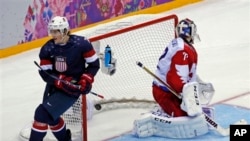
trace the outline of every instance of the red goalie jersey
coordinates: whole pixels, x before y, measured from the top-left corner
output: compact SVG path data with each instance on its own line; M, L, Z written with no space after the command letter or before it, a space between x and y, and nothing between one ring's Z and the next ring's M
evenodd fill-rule
M197 53L194 47L182 38L178 37L180 38L173 39L166 48L163 54L160 56L159 61L157 65L156 74L159 78L168 84L179 94L182 92L182 89L185 84L196 80L196 73L197 57ZM153 94L154 98L156 101L162 108L165 112L171 116L176 117L183 116L187 116L187 113L180 108L181 100L176 97L175 95L170 92L166 86L157 80L153 80Z

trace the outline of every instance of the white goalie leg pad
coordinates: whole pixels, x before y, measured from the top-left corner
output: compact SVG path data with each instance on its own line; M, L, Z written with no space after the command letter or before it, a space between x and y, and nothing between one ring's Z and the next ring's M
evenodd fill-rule
M192 138L206 134L209 131L208 128L204 115L202 114L198 116L194 117L179 117L171 118L163 117L151 114L147 114L147 115L140 119L135 120L134 125L134 134L139 137L148 137L153 135L162 137L175 138Z
M150 113L146 113L142 115L142 117L134 121L133 134L137 136L138 137L146 137L153 136L155 131L152 120L152 114Z
M197 82L189 82L191 83L186 83L183 88L182 95L182 101L181 106L180 104L182 110L186 111L189 116L196 116L202 114L202 108L200 104L199 95L199 86Z

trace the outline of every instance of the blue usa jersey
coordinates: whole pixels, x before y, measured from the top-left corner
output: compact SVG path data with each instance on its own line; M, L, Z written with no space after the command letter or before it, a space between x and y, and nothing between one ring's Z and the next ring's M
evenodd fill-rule
M41 66L43 70L52 70L52 73L56 75L63 74L74 78L79 81L80 76L84 73L90 74L94 77L98 71L100 66L99 63L99 59L92 45L89 41L89 40L84 37L75 35L70 35L69 38L68 42L64 45L59 45L54 43L53 39L50 40L41 48L39 56L40 60L40 66Z

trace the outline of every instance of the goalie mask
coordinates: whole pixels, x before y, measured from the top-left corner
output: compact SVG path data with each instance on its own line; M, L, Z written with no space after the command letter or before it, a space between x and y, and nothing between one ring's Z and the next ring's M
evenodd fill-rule
M176 27L176 31L177 37L180 37L187 41L188 43L193 44L194 42L194 40L196 40L200 41L199 35L197 33L197 29L195 24L192 20L185 18L187 19L182 20L178 23Z
M48 27L49 33L53 30L59 30L60 32L60 33L64 34L62 33L67 34L69 31L69 25L68 21L66 17L57 16L55 17L49 22Z

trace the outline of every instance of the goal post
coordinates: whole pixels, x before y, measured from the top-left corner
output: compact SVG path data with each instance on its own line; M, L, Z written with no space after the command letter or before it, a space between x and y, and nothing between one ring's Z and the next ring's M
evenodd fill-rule
M73 141L75 140L88 141L87 130L87 109L90 108L86 106L88 100L99 106L100 109L94 109L94 114L103 112L107 110L122 108L151 108L155 103L152 94L152 77L148 75L137 66L135 62L140 61L147 66L150 70L154 72L159 57L162 53L167 45L175 36L175 28L178 22L178 15L146 14L144 15L137 15L129 17L110 23L106 23L80 32L76 32L76 34L87 37L93 45L100 57L104 57L105 47L110 46L112 52L112 56L116 61L115 73L111 75L106 74L102 69L105 68L104 63L101 62L101 68L95 77L95 81L93 84L91 91L103 95L105 99L103 99L91 94L85 96L81 96L77 102L63 115L67 128L71 129L73 137ZM24 136L24 130L28 130L26 128L20 132L20 136ZM54 135L47 135L52 137L46 137L52 139Z

